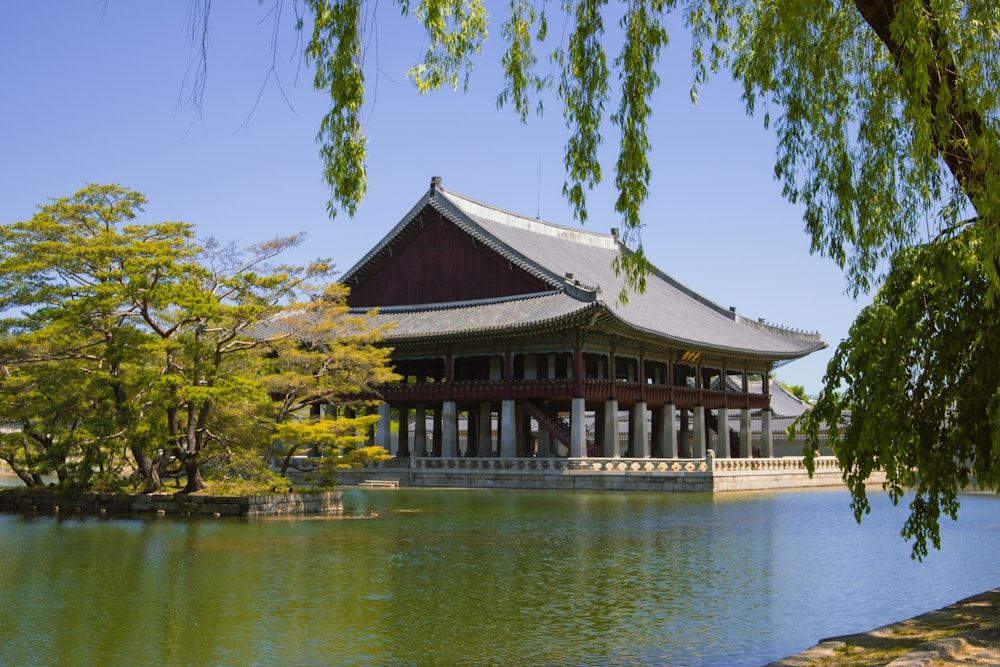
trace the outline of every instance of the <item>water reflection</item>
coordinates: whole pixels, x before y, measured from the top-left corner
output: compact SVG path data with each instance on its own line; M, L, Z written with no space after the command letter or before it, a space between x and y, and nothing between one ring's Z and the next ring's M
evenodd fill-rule
M905 512L875 497L876 510L861 527L853 523L846 492L791 492L733 495L399 490L346 490L346 517L371 520L139 520L0 516L0 586L6 595L0 610L0 664L72 664L100 659L103 664L169 664L463 665L759 665L803 649L825 636L869 629L999 585L993 557L1000 545L999 500L991 495L964 499L960 523L943 525L944 550L922 565L909 560L909 547L897 537Z

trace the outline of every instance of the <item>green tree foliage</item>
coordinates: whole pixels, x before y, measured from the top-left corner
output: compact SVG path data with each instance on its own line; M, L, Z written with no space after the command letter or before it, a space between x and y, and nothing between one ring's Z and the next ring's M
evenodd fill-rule
M154 490L166 475L185 477L188 492L204 488L203 471L224 475L255 460L259 469L275 423L313 400L362 391L389 374L383 367L389 352L376 347L378 332L368 334L357 320L347 317L342 292L330 287L311 312L323 320L308 331L316 361L294 389L297 398L276 411L269 374L275 373L274 359L289 359L288 347L300 346L296 327L269 328L264 325L283 314L292 300L320 289L312 281L328 277L329 263L321 260L307 267L275 266L270 262L302 237L280 238L242 250L211 241L195 244L193 228L183 223L140 224L133 221L146 199L140 194L117 186L95 185L41 207L32 220L0 226L0 378L0 454L27 484L39 484L43 473L56 472L63 483L93 486L133 469ZM345 339L323 346L318 336L345 332Z
M368 429L378 421L378 414L361 412L375 404L371 401L379 385L400 379L390 368L390 349L379 345L383 331L368 328L364 317L349 314L346 303L347 288L339 284L327 285L309 301L289 306L279 319L294 335L272 343L267 360L267 374L263 378L264 386L275 401L274 440L280 443L284 456L280 473L286 471L293 457L303 447L319 448L327 454L356 447L368 438Z
M789 200L802 206L813 251L828 255L843 268L854 295L884 287L878 302L895 303L901 279L919 267L941 292L966 295L954 317L984 322L988 328L959 327L947 344L972 355L989 329L980 315L993 307L1000 287L1000 211L998 115L1000 12L986 0L780 0L635 0L612 4L602 0L564 0L560 3L509 0L501 26L505 78L497 105L510 105L523 121L551 93L557 97L567 128L565 193L580 220L587 219L586 192L604 177L597 151L603 140L607 108L618 107L607 119L620 132L615 178L624 239L634 247L615 262L631 289L642 289L648 265L642 247L640 212L650 184L648 129L669 16L678 16L692 36L692 99L711 72L727 68L742 85L748 112L760 112L777 137L776 174ZM962 431L975 456L963 463L983 484L996 488L992 471L1000 446L1000 416L995 402L975 400L996 395L996 382L908 352L940 346L938 327L916 327L909 345L874 350L869 311L842 345L828 375L824 396L829 399L849 379L853 390L845 396L855 413L846 434L877 454L871 464L891 470L913 467L914 449L931 447L928 440L903 438L870 426L870 415L892 410L895 421L905 420L927 405L948 409L949 423L979 420L983 429ZM316 88L331 95L331 110L318 137L333 195L329 208L353 212L364 191L364 142L358 114L364 103L361 0L301 0L299 27L310 14L316 21L305 53L317 69ZM412 12L428 43L427 55L411 72L421 91L467 80L486 33L486 3L481 0L422 0ZM903 534L914 537L918 556L937 531L936 503L952 512L951 489L965 480L960 468L941 464L922 470L923 489L917 505ZM846 360L879 353L909 369L911 377L892 388L877 373L845 370ZM961 257L960 270L930 271L942 254ZM913 379L937 373L917 397L909 390ZM853 481L853 448L837 450ZM886 396L876 388L898 391L898 397L881 405L868 402ZM535 54L552 34L559 34L543 59ZM941 457L964 457L967 451L941 452L945 439L936 446ZM617 19L621 36L608 37L605 26ZM822 401L814 414L836 421ZM857 502L864 506L863 488L853 483ZM982 285L975 293L961 292L968 283ZM409 0L398 1L404 14L411 12ZM609 66L606 48L618 51ZM906 303L918 307L915 293Z
M845 411L851 418L845 430L830 429L830 443L840 460L853 497L852 507L858 520L870 510L865 489L866 480L876 471L883 470L892 500L899 501L908 488L916 488L902 535L914 541L914 557L926 557L928 542L940 549L938 524L942 514L957 519L958 493L974 474L982 488L996 488L1000 482L1000 341L993 333L1000 316L997 300L986 297L991 283L980 267L973 228L951 241L900 251L886 280L873 303L861 313L851 328L849 339L838 348L828 368L825 388L801 427L815 440L828 424L839 424Z

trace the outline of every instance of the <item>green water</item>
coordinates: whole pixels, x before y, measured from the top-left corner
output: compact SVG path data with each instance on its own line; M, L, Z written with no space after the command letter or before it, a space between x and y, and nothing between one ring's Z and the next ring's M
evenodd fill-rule
M1000 500L992 496L965 497L960 522L943 526L944 549L922 564L909 560L909 547L897 536L905 513L879 496L874 514L859 528L851 517L846 492L792 492L725 495L405 490L345 490L345 517L290 520L64 518L0 515L0 665L760 665L806 648L823 637L868 629L926 611L999 585Z

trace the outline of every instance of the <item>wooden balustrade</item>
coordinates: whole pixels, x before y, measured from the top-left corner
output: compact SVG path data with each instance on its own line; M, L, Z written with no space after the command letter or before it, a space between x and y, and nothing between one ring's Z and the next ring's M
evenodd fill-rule
M463 402L474 401L497 401L507 399L567 400L573 397L573 379L518 379L508 382L488 380L421 383L396 383L385 385L369 398L384 400L394 404L434 403L450 400ZM645 401L655 404L673 403L679 406L702 405L709 409L724 407L731 409L748 408L754 410L767 409L770 397L763 395L728 391L702 390L686 387L591 379L581 382L585 399L606 400L614 397L622 401Z

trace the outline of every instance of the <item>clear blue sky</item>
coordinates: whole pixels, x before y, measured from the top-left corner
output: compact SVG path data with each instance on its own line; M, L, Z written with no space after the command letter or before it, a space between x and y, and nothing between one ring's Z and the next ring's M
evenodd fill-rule
M0 54L5 69L0 141L3 164L0 221L27 220L48 197L69 196L90 182L122 184L147 195L146 221L179 220L195 224L199 235L248 244L292 232L307 231L308 241L290 260L331 257L341 271L349 268L397 222L425 192L433 175L441 175L444 187L504 208L563 224L576 224L561 194L563 147L568 136L556 100L547 98L547 113L522 126L510 109L497 110L495 100L501 85L499 15L490 27L490 39L466 92L418 96L404 74L425 48L419 30L385 2L368 24L366 132L369 138L369 195L353 220L342 213L329 220L315 135L327 101L311 87L311 75L297 56L292 15L283 16L276 58L271 54L272 19L258 3L216 0L211 12L207 85L200 115L185 102L190 58L188 3L178 0L97 2L49 0L43 4L11 3L0 26ZM745 316L822 334L831 348L780 368L776 376L816 394L833 348L844 336L861 306L846 295L843 274L830 260L810 254L799 209L785 201L772 175L776 143L759 118L747 118L736 86L722 73L703 87L697 108L689 102L690 59L682 29L674 27L652 122L652 194L643 212L646 254L663 270L724 307L734 306ZM587 228L604 232L620 224L613 209L617 133L608 124L604 181L590 196ZM549 26L552 39L563 31L559 24Z

